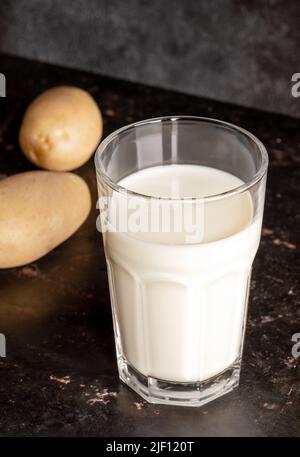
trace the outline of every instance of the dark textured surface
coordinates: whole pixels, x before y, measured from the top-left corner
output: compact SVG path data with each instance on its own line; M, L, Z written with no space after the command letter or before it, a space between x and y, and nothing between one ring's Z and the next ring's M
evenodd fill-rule
M30 57L43 61L76 67L113 76L231 102L300 116L300 101L291 97L291 75L300 71L299 64L300 32L299 24L300 4L297 0L251 0L222 0L217 1L203 0L165 0L160 2L149 0L38 0L0 0L0 51Z
M118 381L106 272L101 238L95 228L97 212L94 208L87 222L72 238L33 265L9 270L0 270L0 332L7 336L7 357L0 359L0 435L48 435L159 436L282 435L291 436L300 435L300 363L291 356L292 334L300 331L300 261L299 257L300 233L300 137L299 120L178 94L42 64L0 56L0 63L9 79L7 98L0 101L0 174L6 175L34 168L22 155L17 144L17 134L23 112L30 100L45 88L58 84L76 84L90 91L102 108L105 124L105 135L126 123L153 116L173 114L188 114L215 117L236 123L250 130L264 142L270 153L270 166L266 203L263 238L254 266L241 384L234 392L200 409L148 405ZM96 188L93 159L77 172L86 179L96 200Z

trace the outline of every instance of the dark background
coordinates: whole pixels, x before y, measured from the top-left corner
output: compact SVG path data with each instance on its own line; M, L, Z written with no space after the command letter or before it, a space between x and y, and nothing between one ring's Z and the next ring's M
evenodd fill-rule
M239 389L201 408L179 408L147 404L118 380L106 270L103 247L95 227L97 213L95 203L88 220L74 236L35 263L19 268L0 270L0 331L7 337L7 357L0 360L0 436L255 436L300 436L300 358L291 357L292 336L300 330L300 228L300 132L298 119L143 86L70 69L0 55L0 69L7 77L7 98L0 98L0 177L33 169L18 147L18 134L23 113L31 100L48 87L60 84L77 85L89 91L101 108L104 121L104 136L127 123L168 113L178 113L213 117L237 124L251 131L266 145L270 158L263 235L253 270L241 382ZM237 103L300 116L300 99L291 98L291 74L300 72L299 1L238 1L230 0L201 2L186 0L140 1L0 0L0 51L49 62L162 86ZM76 172L86 180L96 201L96 186L93 158Z
M255 1L219 0L212 1L178 0L151 1L145 0L0 0L0 51L122 78L249 106L300 116L300 100L291 96L291 75L300 71L300 3L296 0L275 0Z

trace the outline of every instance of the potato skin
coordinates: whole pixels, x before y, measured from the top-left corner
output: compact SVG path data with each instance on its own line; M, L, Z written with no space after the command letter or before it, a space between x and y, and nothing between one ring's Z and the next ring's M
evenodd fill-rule
M47 170L66 171L72 170L81 166L90 158L101 139L103 128L102 117L98 106L92 97L85 91L79 88L70 86L58 86L45 91L30 104L26 111L20 128L19 137L20 146L26 157L33 163L39 167Z
M43 171L32 171L11 176L0 181L0 269L20 266L34 261L43 256L67 239L78 229L88 216L91 206L91 199L88 187L83 179L72 173L51 172Z

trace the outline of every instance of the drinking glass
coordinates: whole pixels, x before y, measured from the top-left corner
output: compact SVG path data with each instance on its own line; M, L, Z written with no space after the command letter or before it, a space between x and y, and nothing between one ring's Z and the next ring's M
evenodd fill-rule
M98 228L102 231L108 274L119 375L121 380L149 402L190 406L200 406L234 389L239 383L248 301L251 269L260 241L268 160L266 149L256 137L240 127L215 119L187 116L170 116L142 121L124 127L111 134L100 144L95 157L100 213ZM167 165L183 165L207 167L213 188L215 170L229 174L237 183L227 190L203 195L167 196L158 194L153 186L153 192L138 192L127 187L128 177L148 168L153 175ZM192 225L177 224L186 209ZM164 227L161 221L168 212L177 216ZM144 214L144 224L138 224L134 213L139 208L139 220Z

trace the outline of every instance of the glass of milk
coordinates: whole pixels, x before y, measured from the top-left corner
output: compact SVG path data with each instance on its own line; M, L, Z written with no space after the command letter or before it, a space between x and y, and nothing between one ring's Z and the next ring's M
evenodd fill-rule
M108 136L99 146L95 158L98 184L100 216L98 227L102 232L108 272L118 367L120 379L148 402L190 406L200 406L234 389L239 383L252 264L260 241L268 160L266 149L257 138L245 130L234 125L214 119L185 116L174 116L146 120L122 128Z

